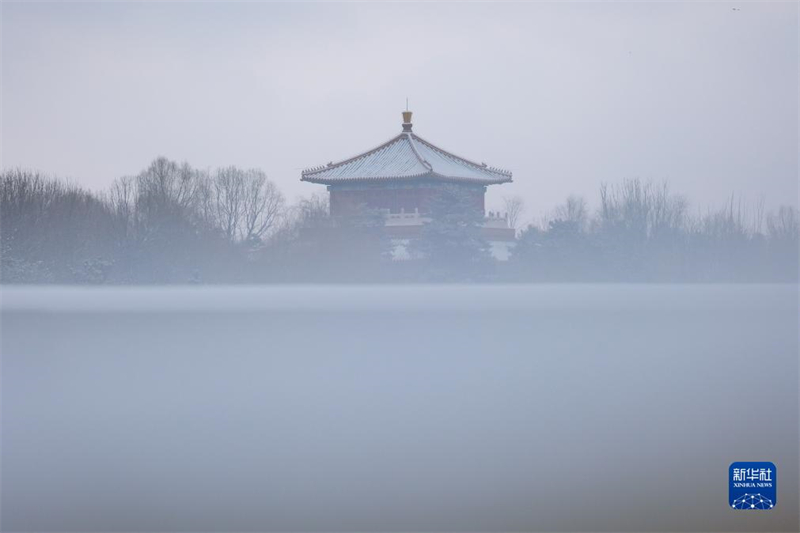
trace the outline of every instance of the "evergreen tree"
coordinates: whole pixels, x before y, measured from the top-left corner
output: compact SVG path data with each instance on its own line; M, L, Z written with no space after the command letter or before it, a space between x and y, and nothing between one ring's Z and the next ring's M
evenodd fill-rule
M466 191L455 187L446 187L428 204L429 214L431 220L423 225L419 238L411 241L408 251L422 262L425 279L433 281L473 281L486 279L491 272L493 266L488 243L481 234L484 217L481 207L476 203L475 198Z

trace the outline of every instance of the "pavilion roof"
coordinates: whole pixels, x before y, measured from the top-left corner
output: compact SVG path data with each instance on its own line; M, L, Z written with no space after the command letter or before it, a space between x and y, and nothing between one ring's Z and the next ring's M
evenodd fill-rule
M314 183L331 184L366 181L418 179L429 179L450 182L466 182L486 185L512 182L512 173L508 171L488 166L484 163L476 163L453 154L434 145L411 132L410 113L408 117L402 133L373 149L340 162L314 168L307 169L302 172L301 180Z

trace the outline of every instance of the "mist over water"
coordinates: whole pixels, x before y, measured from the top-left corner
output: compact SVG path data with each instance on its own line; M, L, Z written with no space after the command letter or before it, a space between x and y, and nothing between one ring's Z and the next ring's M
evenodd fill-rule
M2 288L2 529L10 531L457 531L798 531L798 285L452 285L399 287L304 286L216 288ZM769 512L736 512L727 506L727 470L732 461L773 461L778 469L777 507Z

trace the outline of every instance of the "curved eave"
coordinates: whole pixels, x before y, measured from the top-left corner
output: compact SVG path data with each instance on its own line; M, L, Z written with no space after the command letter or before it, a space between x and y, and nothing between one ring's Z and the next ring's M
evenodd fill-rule
M424 139L417 134L411 133L413 139L425 145L432 150L442 153L453 159L467 164L478 170L488 171L495 174L505 175L511 178L511 172L501 168L489 166L483 163L480 164L476 162L461 156L459 156L447 150L441 148ZM422 159L418 153L416 155Z
M301 181L318 184L331 185L362 182L367 183L377 183L394 180L397 181L415 181L427 179L431 179L435 181L451 183L466 183L480 185L491 185L496 184L509 183L513 181L511 175L500 177L493 179L471 178L446 176L435 173L427 173L418 175L402 176L364 177L342 178L316 178L312 175L301 175Z

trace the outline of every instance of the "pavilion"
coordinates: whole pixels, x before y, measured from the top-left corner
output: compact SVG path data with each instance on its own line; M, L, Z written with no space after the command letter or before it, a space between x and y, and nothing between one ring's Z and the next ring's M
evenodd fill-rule
M436 146L420 137L412 131L411 112L406 110L403 115L402 132L386 142L368 151L340 162L308 169L302 172L301 181L326 185L330 195L330 213L332 217L353 215L363 208L379 210L385 214L387 231L400 249L400 257L405 243L416 235L428 220L428 203L445 187L457 187L474 200L476 206L485 216L482 232L491 245L493 255L499 259L507 259L509 247L513 245L515 230L509 226L506 218L494 213L485 214L485 195L487 186L512 182L511 172L468 160Z

